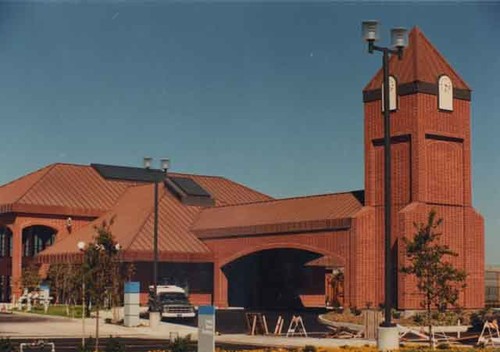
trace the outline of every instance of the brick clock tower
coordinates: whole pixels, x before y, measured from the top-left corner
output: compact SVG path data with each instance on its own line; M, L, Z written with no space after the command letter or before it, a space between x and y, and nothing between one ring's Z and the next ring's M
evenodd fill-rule
M390 59L390 77L388 93L390 97L391 121L392 180L392 236L394 267L399 268L405 263L403 237L411 237L415 234L414 222L425 222L429 211L435 208L438 217L444 218L441 227L442 241L458 253L458 257L450 259L456 267L465 269L467 273L467 287L460 298L460 306L467 308L478 308L484 306L484 228L482 216L472 207L471 194L470 88L418 28L414 28L409 34L409 44L401 61L394 57ZM376 275L383 279L384 227L384 181L382 87L382 70L380 70L363 90L365 120L365 205L374 209L375 226ZM419 309L421 298L416 290L415 280L394 270L395 305L399 309ZM377 283L378 300L383 301L383 280Z

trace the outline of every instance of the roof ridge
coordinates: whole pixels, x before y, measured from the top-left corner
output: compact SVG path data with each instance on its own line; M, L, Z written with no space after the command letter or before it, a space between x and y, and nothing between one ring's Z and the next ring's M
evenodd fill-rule
M177 176L175 175L182 176L194 176L212 178L223 178L223 176L214 175L198 174L193 173L177 172L168 172L166 176L171 175Z
M209 208L205 208L207 209L224 208L229 207L244 206L253 204L266 203L281 201L285 201L301 199L320 197L324 197L328 196L339 195L357 192L364 191L364 189L358 189L356 190L339 192L329 193L314 194L312 195L298 196L283 198L274 198L267 200L262 200L236 204L232 204L217 206Z
M196 176L214 178L224 178L221 176L215 175L197 174L193 173L177 172L169 172L168 175L175 174L173 175L186 176ZM79 167L92 168L92 165L90 164L70 163L68 162L56 162L49 165L75 166ZM126 167L135 168L139 168L135 166L123 165L106 164L96 163L91 163L93 164L97 164L113 166Z
M60 165L69 166L86 167L91 167L90 165L84 164L75 163L63 162L56 162L52 164L55 165Z
M173 172L168 174L184 175L187 176L203 177L212 178L216 178L228 181L229 182L236 184L246 189L264 196L272 198L274 198L262 192L258 191L243 184L237 181L235 181L224 176L214 175L199 174L187 173L182 173Z
M216 178L217 179L226 181L233 184L241 187L247 190L255 193L261 196L267 197L271 199L267 199L270 200L274 199L274 197L249 187L237 181L235 181L224 176L198 175L200 174L182 174L183 175L198 177ZM218 206L217 207L225 206L227 205L228 206L240 204L247 204L255 202L259 202L257 201L252 201L248 202L244 202L235 204L226 204ZM172 174L182 175L180 174L182 173L174 173Z
M42 167L33 171L23 175L8 182L4 184L0 185L0 189L9 185L13 183L26 178L32 175L42 171L42 170L47 169L55 165L55 163L54 163Z
M19 202L24 196L38 184L42 181L41 180L45 178L57 165L58 164L54 163L49 165L24 176L25 177L41 171L45 169L47 169L44 173L44 174L39 177L39 179L34 182L31 186L27 188L25 192L20 195L15 202ZM20 178L10 182L14 182L18 180L24 178L22 177Z
M256 193L262 196L269 197L270 199L268 200L272 200L275 199L275 198L266 194L249 187L241 183L228 178L223 176L221 176L221 178L229 182L233 183L246 189ZM247 203L239 203L242 204L249 204Z
M420 76L418 69L419 69L418 60L419 62L419 57L418 42L421 32L417 27L414 27L411 32L410 34L412 37L415 36L413 44L414 48L413 47L414 52L413 57L413 72L414 76L413 79L418 81L418 79Z
M453 67L450 63L432 43L418 27L414 25L409 34L409 41L408 46L404 51L402 60L399 60L395 55L391 55L389 63L392 70L391 74L396 74L398 79L398 84L404 83L425 82L433 84L437 84L439 76L443 74L449 75L454 83L454 87L471 91L471 89L462 77ZM363 94L369 91L378 90L383 84L383 71L380 67L367 83L363 89Z
M448 61L430 41L421 31L419 33L421 38L425 43L434 53L436 55L442 60L445 65L457 78L468 90L472 90L469 86L461 76L455 70Z

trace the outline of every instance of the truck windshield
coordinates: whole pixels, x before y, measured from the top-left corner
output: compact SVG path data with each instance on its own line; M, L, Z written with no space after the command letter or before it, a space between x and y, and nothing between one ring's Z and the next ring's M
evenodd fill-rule
M183 293L177 292L169 292L167 293L159 293L159 300L163 303L177 303L188 304L187 296Z

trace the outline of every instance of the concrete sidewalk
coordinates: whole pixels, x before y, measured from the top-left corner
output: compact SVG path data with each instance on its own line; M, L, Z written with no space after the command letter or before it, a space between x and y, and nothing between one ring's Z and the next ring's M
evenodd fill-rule
M0 324L0 336L14 338L70 338L81 337L83 333L82 319L58 317L16 312L10 315L14 318L9 319L7 315L3 315ZM236 344L269 347L303 347L307 345L313 345L319 347L329 347L375 345L375 341L360 339L341 339L302 337L260 336L253 336L241 334L216 335L216 343ZM141 326L128 328L120 325L108 324L101 317L99 327L99 335L102 337L117 336L115 337L167 339L190 334L193 340L197 340L197 328L173 323L161 322L157 330L152 330L149 326L149 321L141 318ZM95 318L86 318L85 323L85 337L95 336ZM14 317L19 319L15 321Z
M21 322L18 321L10 323L8 317L4 315L4 319L0 323L0 336L8 336L12 338L32 338L39 337L48 338L81 337L83 334L83 322L81 318L69 318L18 312L14 312L11 316L21 317L26 318ZM176 324L162 322L157 330L150 329L148 320L141 319L139 327L126 327L121 325L109 324L105 323L105 317L101 317L99 321L99 335L103 337L113 336L126 337L169 339L171 334L175 336L183 336L191 334L194 339L197 332L197 328ZM96 323L96 318L85 318L85 337L95 337Z
M356 347L368 345L376 345L376 340L352 339L337 339L329 338L297 337L271 336L253 336L241 334L232 334L230 335L222 335L216 337L216 342L232 344L250 345L254 346L271 347L296 348L302 348L307 345L312 345L318 347L332 347L330 348L345 346L351 346Z

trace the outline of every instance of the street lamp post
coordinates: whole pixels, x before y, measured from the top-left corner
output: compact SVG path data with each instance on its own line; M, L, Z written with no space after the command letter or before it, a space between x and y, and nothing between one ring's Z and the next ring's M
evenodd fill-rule
M153 268L153 279L154 289L153 296L154 300L153 311L158 311L157 298L158 271L158 214L159 210L158 209L159 205L158 196L159 191L158 190L159 180L156 176L154 179L154 215L153 238L153 249L154 253ZM160 159L160 166L164 173L162 177L166 178L168 170L170 166L170 159ZM152 161L153 159L150 157L143 157L144 168L151 169Z
M389 65L389 54L396 54L402 60L403 50L407 42L406 37L407 33L405 28L397 28L391 29L391 36L392 48L386 47L376 46L374 42L378 40L378 21L364 21L362 24L363 38L368 44L368 51L371 55L375 50L383 53L383 95L384 131L384 202L385 251L385 317L382 326L386 328L390 328L394 326L391 320L391 312L393 303L392 274L393 269L391 251L391 152L390 129L390 108ZM380 345L380 328L379 331L379 348L383 349ZM398 348L399 340L397 337L397 345L394 347ZM393 344L389 349L394 346Z

